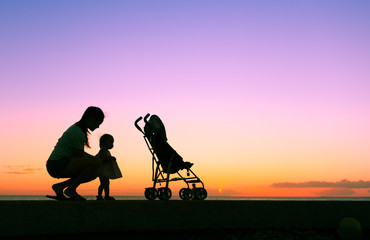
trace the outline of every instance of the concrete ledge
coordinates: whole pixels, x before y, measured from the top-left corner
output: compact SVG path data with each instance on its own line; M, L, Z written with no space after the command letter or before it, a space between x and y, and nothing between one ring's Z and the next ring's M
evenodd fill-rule
M130 231L175 230L229 229L285 228L308 229L333 229L337 228L339 221L345 217L352 217L357 219L365 229L370 229L370 202L364 201L239 201L214 201L210 200L202 201L189 201L173 200L167 201L125 200L119 201L95 201L73 202L43 201L0 201L0 236L48 235L53 234L93 233Z

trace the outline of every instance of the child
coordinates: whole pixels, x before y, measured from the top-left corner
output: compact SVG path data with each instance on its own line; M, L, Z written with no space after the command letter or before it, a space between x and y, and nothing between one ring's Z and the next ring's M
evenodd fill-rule
M109 196L109 186L110 182L109 179L121 178L122 176L121 172L117 164L115 157L111 156L109 149L113 148L114 139L112 135L108 134L104 134L100 139L100 151L96 156L102 160L102 164L98 174L100 181L100 185L98 188L98 193L97 200L115 200L113 197ZM101 197L104 189L105 194L105 198Z

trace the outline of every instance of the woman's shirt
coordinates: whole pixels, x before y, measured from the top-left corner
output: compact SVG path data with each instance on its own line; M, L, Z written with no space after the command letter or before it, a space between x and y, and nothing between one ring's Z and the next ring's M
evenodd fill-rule
M85 141L86 137L84 132L83 132L81 128L76 125L72 125L71 127L66 130L60 138L59 138L57 143L49 158L49 160L58 160L64 157L73 157L77 149L78 150L84 150Z

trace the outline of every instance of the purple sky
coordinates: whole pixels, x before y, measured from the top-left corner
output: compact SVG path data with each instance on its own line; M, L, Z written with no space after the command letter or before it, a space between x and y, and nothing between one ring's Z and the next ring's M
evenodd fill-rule
M214 186L220 181L226 185L234 169L225 170L223 180L217 180L217 173L223 169L223 157L232 156L229 160L240 169L253 169L260 174L246 180L241 173L234 173L244 181L268 184L272 181L338 181L345 177L351 180L366 179L370 164L368 147L370 132L370 44L370 1L57 1L0 1L0 72L1 84L0 95L2 115L0 130L3 136L0 142L5 149L13 149L20 145L43 151L32 154L30 164L36 168L42 167L60 134L72 123L78 119L87 106L94 105L102 107L109 117L100 132L108 131L117 136L117 142L130 147L116 148L120 158L141 158L146 150L132 124L136 118L148 112L160 115L169 126L173 140L188 157L205 157L199 168L216 163L213 171L203 170ZM326 161L322 168L328 170L339 162L338 171L329 176L307 169ZM290 173L265 177L262 172L274 172L277 161ZM15 160L15 164L29 165L24 157L9 150L4 154ZM151 167L144 162L126 166L134 168ZM45 139L38 145L31 140L36 135ZM302 169L291 166L293 161L300 161ZM349 167L354 161L358 164L353 170ZM237 191L244 191L242 184Z

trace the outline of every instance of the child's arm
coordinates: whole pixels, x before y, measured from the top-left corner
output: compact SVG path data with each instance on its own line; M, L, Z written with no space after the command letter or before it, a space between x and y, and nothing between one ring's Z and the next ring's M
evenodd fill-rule
M108 150L109 149L103 148L102 147L97 155L97 157L98 155L100 159L104 162L108 161L111 156Z
M113 156L111 154L109 150L107 150L107 156L108 154L107 159L109 161L116 161L116 158Z

